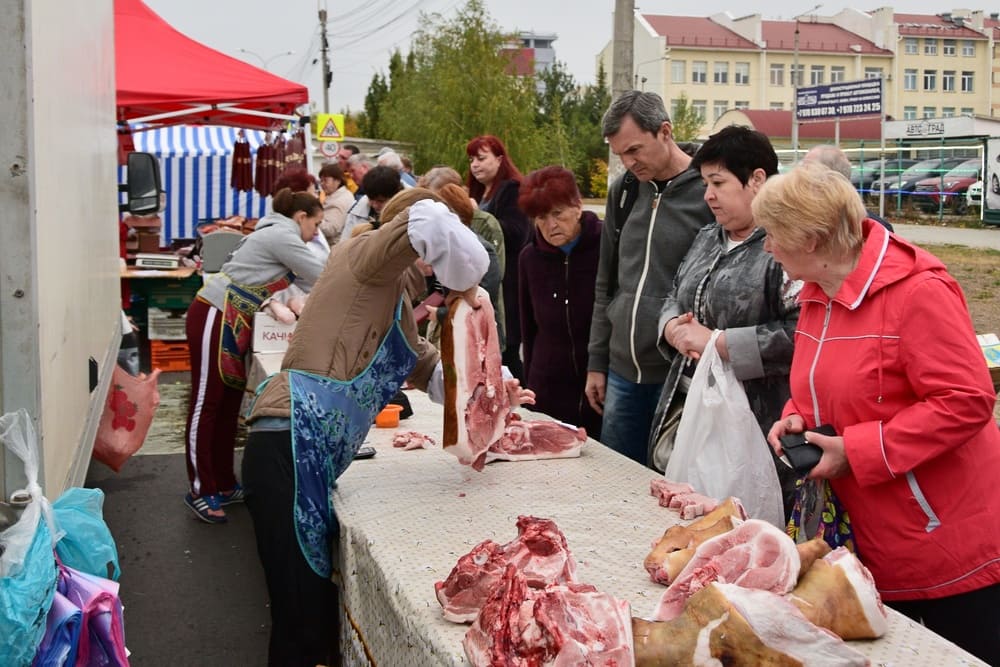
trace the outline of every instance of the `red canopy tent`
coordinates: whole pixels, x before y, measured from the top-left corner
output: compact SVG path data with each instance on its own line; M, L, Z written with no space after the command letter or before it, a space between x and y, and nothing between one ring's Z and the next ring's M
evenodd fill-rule
M309 100L307 88L210 48L181 34L139 0L115 0L115 47L118 120L147 125L192 124L227 125L250 128L272 128L288 120L298 120L295 109Z

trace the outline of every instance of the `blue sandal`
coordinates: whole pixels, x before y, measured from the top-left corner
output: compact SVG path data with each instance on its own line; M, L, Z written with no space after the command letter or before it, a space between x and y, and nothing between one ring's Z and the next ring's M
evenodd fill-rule
M218 524L227 522L227 517L223 514L221 515L211 514L210 511L222 512L221 504L218 495L211 495L196 497L189 493L185 496L184 501L187 507L192 510L199 519L207 523L214 524Z
M240 503L245 501L245 492L242 486L238 482L230 492L220 492L218 495L219 502L221 506L224 506L236 503Z

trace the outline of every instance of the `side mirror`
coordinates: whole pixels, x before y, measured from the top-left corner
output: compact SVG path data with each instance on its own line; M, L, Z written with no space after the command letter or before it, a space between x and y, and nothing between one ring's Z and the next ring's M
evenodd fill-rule
M163 194L160 175L159 163L156 157L150 153L136 152L129 152L127 158L126 172L127 184L118 187L128 195L126 203L120 205L120 209L138 215L146 215L156 213L162 210L161 200Z

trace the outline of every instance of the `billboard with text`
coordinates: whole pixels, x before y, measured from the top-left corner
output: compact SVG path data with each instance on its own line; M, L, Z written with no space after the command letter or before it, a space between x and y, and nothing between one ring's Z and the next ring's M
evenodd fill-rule
M882 115L882 79L874 78L850 82L841 82L825 85L798 88L796 95L796 119L800 121L825 120L848 117Z

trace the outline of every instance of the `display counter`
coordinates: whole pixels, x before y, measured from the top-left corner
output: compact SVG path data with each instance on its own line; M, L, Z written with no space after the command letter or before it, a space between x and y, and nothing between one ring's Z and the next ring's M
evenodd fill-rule
M649 482L656 474L590 439L577 459L491 463L481 473L459 464L456 458L440 449L405 451L393 448L390 440L397 429L372 428L367 441L378 450L374 458L354 462L339 480L332 497L342 531L333 558L342 589L345 665L468 665L461 643L468 626L444 621L433 584L446 578L458 559L486 538L503 544L516 537L516 519L522 514L553 519L564 534L578 566L578 580L631 603L633 616L649 616L665 588L651 581L642 564L653 542L679 518L675 511L660 507L649 493ZM932 667L984 664L954 645L890 609L888 634L877 641L853 641L849 644L871 658L872 663ZM441 441L443 411L419 391L407 391L415 415L401 423L400 429L419 431Z

